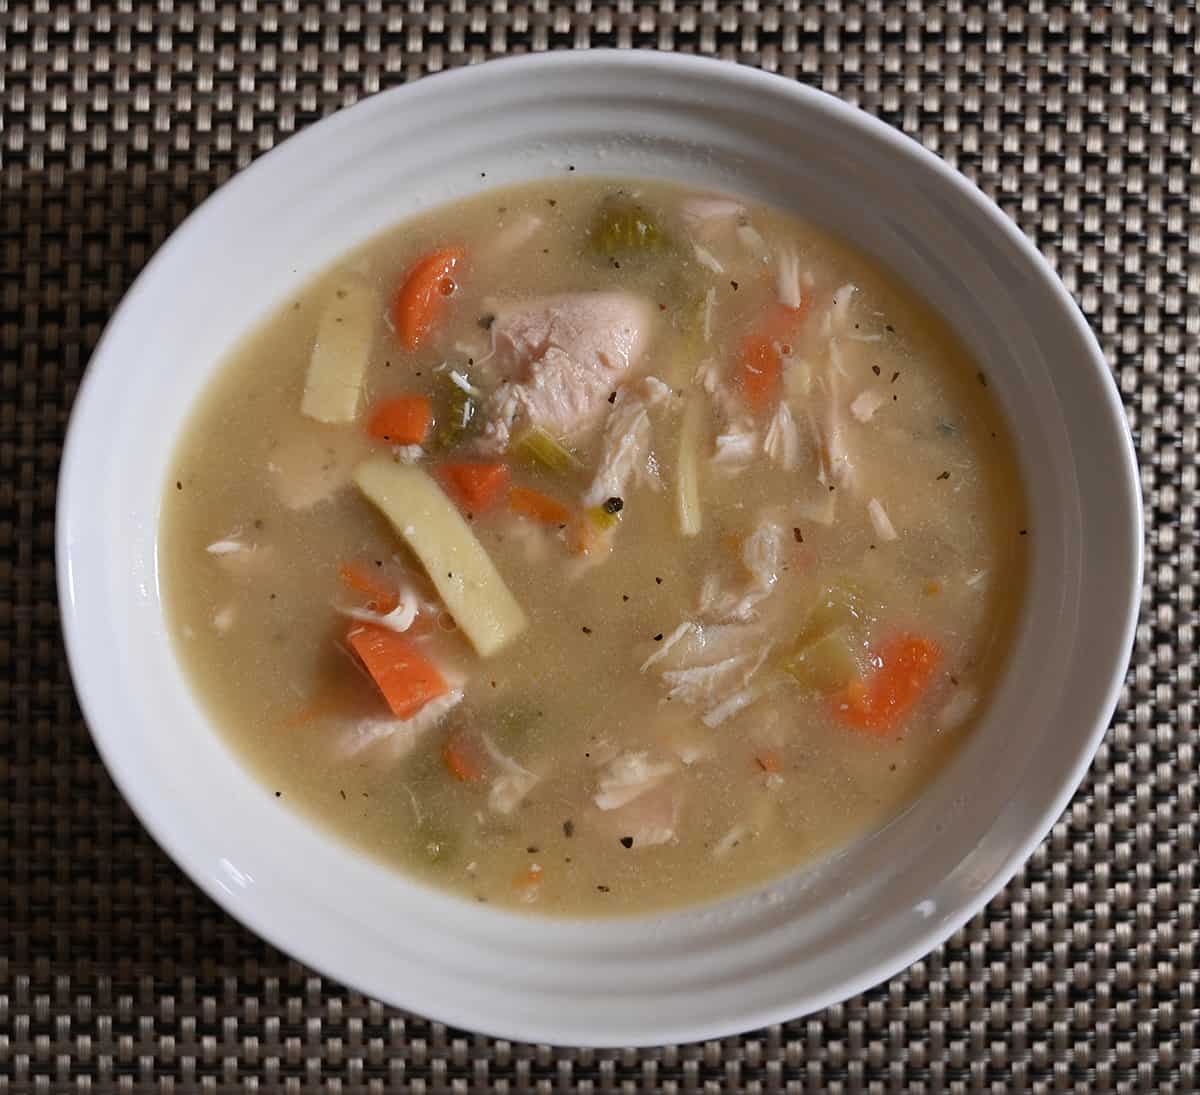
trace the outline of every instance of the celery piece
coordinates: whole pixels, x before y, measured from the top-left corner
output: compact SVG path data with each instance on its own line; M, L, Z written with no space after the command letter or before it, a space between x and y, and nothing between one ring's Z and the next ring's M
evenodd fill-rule
M540 427L534 426L523 432L513 443L512 447L520 456L549 470L558 474L564 474L582 467L574 453Z
M832 692L844 687L859 676L859 668L853 654L849 635L845 628L838 628L825 634L811 643L802 647L787 663L785 667L788 673L803 687L823 692Z
M588 242L592 251L608 257L644 252L659 252L670 246L671 241L641 205L628 196L619 194L607 198L602 204L590 231Z
M621 520L620 510L609 510L603 505L590 507L586 511L587 519L600 531L607 531L615 527Z
M841 579L823 588L805 622L798 639L798 648L807 646L836 629L854 626L868 619L868 597L860 585L848 579Z
M476 430L479 423L478 414L479 406L476 398L448 379L447 406L446 414L439 416L439 426L435 439L439 448L448 449L457 445Z

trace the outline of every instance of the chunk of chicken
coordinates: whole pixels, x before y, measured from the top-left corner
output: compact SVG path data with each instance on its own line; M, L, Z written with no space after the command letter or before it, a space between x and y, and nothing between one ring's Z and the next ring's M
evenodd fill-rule
M556 295L497 309L492 328L493 354L490 365L503 380L484 405L486 423L479 446L495 456L505 451L514 432L536 425L555 437L575 437L594 426L609 396L625 374L637 365L649 339L653 315L651 303L640 296L618 291Z
M655 788L675 771L674 763L651 761L647 752L632 752L617 755L605 768L598 782L598 791L593 797L594 804L603 811L620 809Z
M676 838L681 802L681 794L678 788L671 786L659 786L620 808L602 815L603 821L615 837L632 849L662 845L672 842Z
M666 403L672 391L656 377L647 377L635 386L621 389L617 395L605 425L600 466L584 497L585 506L598 506L610 497L623 497L630 485L647 484L658 490L661 484L651 448L651 424L648 410Z

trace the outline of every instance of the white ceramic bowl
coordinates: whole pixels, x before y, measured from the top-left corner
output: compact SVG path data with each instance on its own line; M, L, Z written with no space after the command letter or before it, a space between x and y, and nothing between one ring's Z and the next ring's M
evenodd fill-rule
M839 101L785 80L727 64L649 53L558 53L464 69L377 96L295 136L222 187L171 237L129 291L96 350L76 403L61 470L57 570L68 653L84 713L114 780L151 833L208 894L255 931L312 966L374 996L462 1027L524 1040L591 1045L652 1044L724 1035L807 1013L871 986L906 967L962 925L1010 878L1064 808L1087 767L1113 709L1130 649L1140 589L1141 514L1135 460L1118 396L1092 334L1057 278L1019 231L967 181L905 137ZM238 339L309 277L378 230L435 204L502 183L563 175L570 164L580 173L662 176L734 191L793 211L847 237L897 271L947 317L983 363L1016 433L1031 504L1032 583L1014 657L983 725L913 807L881 832L762 891L665 916L585 922L521 918L431 891L355 853L296 816L251 780L190 695L167 637L155 552L168 455L197 396Z

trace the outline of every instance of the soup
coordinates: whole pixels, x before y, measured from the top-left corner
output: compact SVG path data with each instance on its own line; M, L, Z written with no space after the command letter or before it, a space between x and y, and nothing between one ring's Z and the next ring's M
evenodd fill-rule
M698 901L766 881L879 827L908 804L971 730L1001 669L1022 587L1027 529L1013 448L983 374L945 327L885 272L817 229L774 210L662 183L573 178L487 193L422 215L369 242L293 298L242 345L201 399L177 448L163 503L160 559L174 642L198 696L281 809L297 808L364 852L472 900L554 914L627 914Z

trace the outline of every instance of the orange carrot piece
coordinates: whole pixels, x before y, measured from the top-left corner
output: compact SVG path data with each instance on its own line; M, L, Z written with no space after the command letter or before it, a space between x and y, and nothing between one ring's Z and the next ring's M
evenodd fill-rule
M548 525L565 525L570 521L571 513L566 505L540 492L526 488L514 487L509 492L509 507L518 514Z
M357 563L343 563L339 569L340 577L345 584L368 599L368 606L379 613L386 614L394 610L399 604L399 596L393 588L375 578L365 566Z
M783 762L778 749L768 748L759 751L755 758L756 763L763 772L770 774L777 774L783 771Z
M841 721L856 728L881 733L889 731L917 702L928 687L941 660L941 650L932 640L909 635L900 635L886 645L881 654L882 665L867 683L855 682L835 698L834 711Z
M777 398L782 372L782 363L779 353L771 339L761 335L751 335L744 340L741 368L742 391L747 403L756 411L763 411L769 408Z
M524 895L525 900L531 899L534 893L543 880L545 870L538 864L533 864L526 870L517 875L513 880L513 888Z
M410 350L418 348L426 338L444 311L449 299L458 289L453 275L456 269L465 259L465 251L459 247L447 247L433 252L418 261L408 274L394 298L391 311L393 324L403 346Z
M474 514L485 512L502 500L509 484L509 469L503 464L475 463L457 463L442 465L441 475L462 509Z
M348 643L376 684L392 712L400 719L410 718L428 702L446 693L448 686L439 671L407 637L372 624L360 624L351 629L347 636Z
M760 332L769 340L773 342L785 343L797 333L799 328L811 310L811 296L805 296L797 309L780 303L775 304L769 311Z
M485 778L486 770L485 757L476 743L462 730L455 730L444 742L442 750L443 760L448 771L459 781L470 783L480 782Z
M422 395L405 395L386 400L377 406L369 422L368 432L373 437L395 445L419 445L425 442L433 421L432 401L427 397Z

